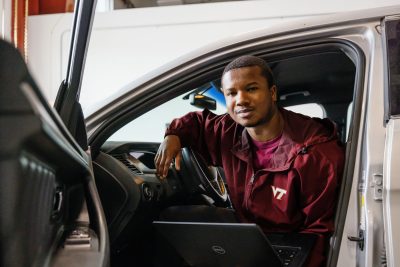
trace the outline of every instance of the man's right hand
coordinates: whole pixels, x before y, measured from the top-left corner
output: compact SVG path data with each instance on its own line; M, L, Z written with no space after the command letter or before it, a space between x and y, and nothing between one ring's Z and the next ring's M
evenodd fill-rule
M175 158L175 166L177 170L180 170L180 163L182 155L181 152L181 145L179 137L175 135L168 135L161 144L159 148L155 157L156 174L161 178L165 178L167 176L169 168L174 158Z

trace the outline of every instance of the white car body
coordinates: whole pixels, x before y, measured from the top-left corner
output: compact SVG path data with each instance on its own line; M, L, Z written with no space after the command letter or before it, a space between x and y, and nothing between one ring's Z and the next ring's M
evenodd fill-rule
M364 70L357 75L363 75L360 99L360 124L353 129L358 129L357 149L350 195L346 207L347 213L339 247L336 236L332 240L332 244L339 250L337 264L327 266L361 266L370 267L383 265L382 259L386 247L387 266L400 266L399 245L400 232L395 226L400 224L399 205L400 193L398 189L400 184L398 165L400 146L400 121L397 116L391 116L385 121L384 103L386 86L386 58L384 34L382 34L382 21L384 17L400 14L400 6L396 7L368 10L308 19L298 22L276 25L267 29L228 38L181 57L134 81L108 100L110 104L95 111L86 119L90 137L109 121L116 106L123 106L143 92L188 70L213 61L225 55L258 46L276 47L316 40L328 40L336 42L346 42L357 47L365 55ZM358 237L360 230L364 234L364 246L362 250L356 242L350 241L348 237Z

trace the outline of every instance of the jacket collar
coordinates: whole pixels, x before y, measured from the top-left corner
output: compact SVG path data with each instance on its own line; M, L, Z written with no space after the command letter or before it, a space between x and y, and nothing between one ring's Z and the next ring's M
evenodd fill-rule
M281 113L284 120L284 124L282 136L277 149L271 162L271 167L267 170L272 171L283 171L289 169L297 155L306 153L310 147L316 144L326 142L337 138L337 132L335 124L328 119L322 119L311 118L288 111L282 108L278 109ZM238 134L234 145L231 150L234 155L245 162L252 162L252 144L251 138L246 129L238 124Z
M252 159L251 152L251 143L250 137L246 129L246 128L243 127L239 125L238 129L239 133L235 140L235 143L232 148L231 151L235 156L244 161L248 161Z
M267 170L274 171L283 171L289 168L294 158L297 153L295 153L297 150L293 148L299 147L290 137L284 129L277 149L271 162L271 167ZM252 144L251 138L246 129L244 128L242 132L237 141L231 150L234 155L243 161L251 163L253 158L252 153Z

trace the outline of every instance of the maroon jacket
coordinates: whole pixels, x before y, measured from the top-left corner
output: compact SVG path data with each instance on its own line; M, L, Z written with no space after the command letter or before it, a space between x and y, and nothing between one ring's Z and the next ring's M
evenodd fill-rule
M338 185L340 179L342 175L344 162L344 151L338 139L335 125L329 120L312 118L286 110L280 109L284 122L283 134L277 149L273 156L270 168L254 172L250 137L244 127L234 122L228 114L216 115L207 110L200 112L192 112L179 119L175 119L168 128L166 135L173 134L179 136L183 147L189 146L200 152L206 160L216 166L223 166L232 202L240 221L257 223L266 232L310 232L319 234L319 238L307 266L320 266L324 259L324 249L327 238L333 230L333 217Z

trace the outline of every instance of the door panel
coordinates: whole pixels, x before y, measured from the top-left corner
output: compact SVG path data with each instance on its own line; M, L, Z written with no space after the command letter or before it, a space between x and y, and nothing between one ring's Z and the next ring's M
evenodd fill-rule
M0 40L0 211L0 266L108 266L108 237L102 210L93 181L93 177L89 162L90 158L73 140L57 115L44 99L29 74L22 57L10 44Z

